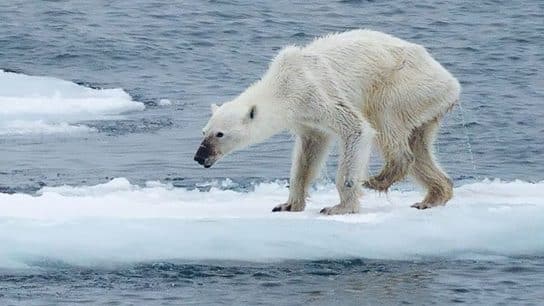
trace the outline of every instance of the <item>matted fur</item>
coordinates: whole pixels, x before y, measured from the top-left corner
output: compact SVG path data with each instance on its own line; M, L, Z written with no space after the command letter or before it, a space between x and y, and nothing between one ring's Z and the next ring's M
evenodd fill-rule
M226 136L214 142L217 155L209 157L209 165L231 151L262 141L279 132L287 130L297 135L290 180L290 194L287 203L279 205L273 211L300 211L304 209L308 188L322 165L333 137L339 138L341 151L336 182L340 197L340 204L322 209L325 214L355 213L359 211L360 182L366 181L365 186L379 190L387 190L389 186L410 173L428 189L428 195L414 207L425 208L445 204L452 196L451 182L435 161L432 151L432 144L440 119L459 100L460 88L458 81L421 46L383 33L367 30L355 30L319 38L304 47L290 46L279 52L262 78L233 100L215 109L212 117L204 129L205 138L213 137L219 130ZM368 178L367 169L372 143L379 145L385 161L384 169L376 177ZM248 120L248 114L252 108L257 112Z

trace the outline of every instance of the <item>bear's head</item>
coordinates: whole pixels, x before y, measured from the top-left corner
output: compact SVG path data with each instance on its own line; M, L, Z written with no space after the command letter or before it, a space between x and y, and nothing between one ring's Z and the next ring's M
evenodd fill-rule
M291 68L292 65L282 65L289 68L282 72L278 64L273 62L267 72L261 79L250 86L236 98L219 106L212 104L212 116L203 130L204 137L194 157L195 161L207 168L211 166L221 158L232 152L243 148L249 145L261 142L270 137L285 130L293 129L295 122L296 113L289 97L293 78L291 74L298 75L299 71ZM298 86L295 91L297 97L302 94Z
M257 112L257 106L252 104L228 102L220 106L212 104L212 116L203 130L204 138L194 157L195 161L207 168L211 167L214 163L224 156L234 151L245 147L260 140L258 136Z

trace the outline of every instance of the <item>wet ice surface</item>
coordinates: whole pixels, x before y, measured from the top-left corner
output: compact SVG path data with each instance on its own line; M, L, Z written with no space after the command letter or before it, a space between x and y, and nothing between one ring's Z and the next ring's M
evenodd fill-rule
M133 101L128 93L119 88L113 89L93 89L67 81L49 77L31 76L0 70L0 100L2 104L0 111L0 135L8 137L18 135L30 135L37 134L41 135L56 134L83 134L98 131L83 124L75 124L83 121L96 120L110 120L119 119L120 115L131 112L142 111L145 107L143 103Z
M52 260L78 265L95 265L156 260L218 260L265 261L363 258L400 260L433 257L476 259L489 256L538 256L544 252L544 182L539 183L487 181L463 185L455 189L456 196L447 206L421 211L409 207L411 203L419 201L423 195L415 191L393 190L386 196L371 192L365 196L360 214L329 216L319 214L320 209L338 201L337 193L333 184L322 185L314 191L305 211L298 213L271 213L271 207L287 198L288 190L284 183L269 183L256 185L253 191L243 192L213 188L206 192L176 188L168 184L149 182L147 188L131 184L125 179L116 179L107 184L75 187L45 187L35 196L20 194L0 194L0 239L3 247L0 251L0 267L24 268L33 266L35 261Z
M486 181L464 185L455 189L456 197L445 207L422 211L411 209L408 205L423 196L418 192L396 189L386 196L371 192L366 195L361 214L327 217L317 213L321 207L337 200L334 184L324 184L316 188L305 213L270 213L271 206L288 196L285 183L267 183L254 186L250 192L229 191L230 181L214 184L208 191L188 190L157 182L149 182L143 187L131 184L125 179L116 179L104 185L45 187L34 196L21 194L0 194L0 233L0 295L6 302L75 303L116 303L177 304L181 303L228 304L282 304L315 303L319 304L400 303L538 303L543 296L544 246L544 183Z
M542 183L544 171L543 72L544 61L543 8L539 1L475 4L471 1L401 3L354 1L336 1L323 4L257 1L231 3L218 1L151 2L140 0L104 4L53 1L29 2L2 1L0 9L0 169L0 304L181 304L391 304L408 303L539 304L543 297L543 220ZM261 75L273 55L284 45L308 43L315 35L360 27L382 30L423 45L461 81L463 110L455 109L445 119L437 144L437 156L456 184L456 196L447 207L421 212L408 207L423 196L409 183L397 184L388 196L369 192L361 201L362 215L324 218L317 213L320 208L335 204L338 197L330 180L335 175L336 153L331 154L324 182L316 186L305 214L270 214L270 208L286 199L292 138L282 134L265 143L237 153L206 171L192 161L211 103L227 102ZM375 157L371 166L373 173L381 166Z

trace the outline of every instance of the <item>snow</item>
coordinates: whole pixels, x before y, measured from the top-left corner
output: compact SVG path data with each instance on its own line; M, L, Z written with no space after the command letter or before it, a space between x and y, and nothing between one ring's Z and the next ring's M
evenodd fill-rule
M387 195L369 192L361 199L361 213L356 215L324 216L318 213L322 207L337 204L338 197L333 185L322 185L312 192L306 211L298 213L272 213L271 208L287 198L288 190L285 183L280 182L259 184L250 193L212 188L207 192L177 188L158 182L149 182L144 186L138 186L121 177L107 183L94 186L74 186L44 187L36 195L20 194L0 194L0 267L23 267L44 260L55 260L78 265L93 265L158 260L237 260L262 262L303 259L334 259L359 257L379 259L417 259L425 257L468 258L485 258L489 256L544 255L544 182L533 183L520 181L506 182L498 180L486 180L457 187L454 198L447 206L421 211L408 207L413 203L421 199L423 194L417 191L392 190Z

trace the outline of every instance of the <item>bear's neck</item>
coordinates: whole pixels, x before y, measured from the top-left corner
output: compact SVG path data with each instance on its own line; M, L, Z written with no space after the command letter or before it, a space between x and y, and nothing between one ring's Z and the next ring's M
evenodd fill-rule
M252 132L252 143L256 143L261 142L274 135L290 129L291 123L290 125L289 113L286 109L284 101L277 97L273 87L264 79L262 79L251 86L243 93L239 97L237 102L246 104L248 109L252 106L256 106L255 122L253 123L255 128Z

